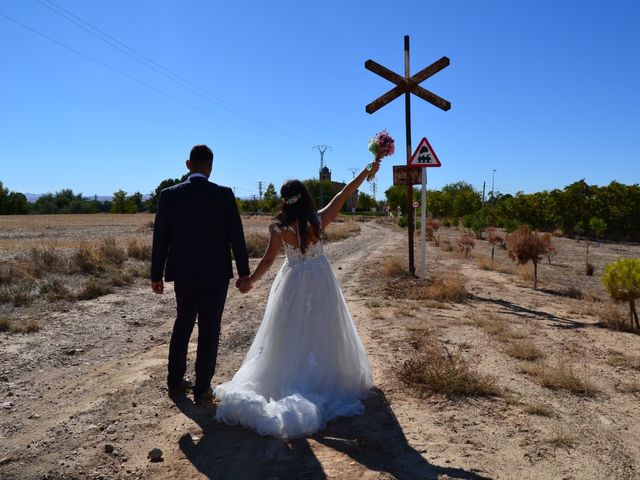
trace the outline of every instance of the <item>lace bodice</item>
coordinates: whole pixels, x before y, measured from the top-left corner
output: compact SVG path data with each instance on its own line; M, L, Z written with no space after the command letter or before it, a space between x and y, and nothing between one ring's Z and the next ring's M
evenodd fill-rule
M307 245L306 251L303 253L298 246L286 242L280 237L282 245L283 245L286 257L291 266L324 256L324 252L322 242L318 241ZM278 234L280 235L283 231L289 231L295 233L295 229L290 226L280 227L276 224L272 224L270 228Z

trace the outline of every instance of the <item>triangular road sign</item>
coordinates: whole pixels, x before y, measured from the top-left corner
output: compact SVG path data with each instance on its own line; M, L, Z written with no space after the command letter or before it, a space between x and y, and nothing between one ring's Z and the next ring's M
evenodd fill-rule
M433 149L426 138L427 137L423 137L413 154L408 164L409 167L440 167L441 164Z

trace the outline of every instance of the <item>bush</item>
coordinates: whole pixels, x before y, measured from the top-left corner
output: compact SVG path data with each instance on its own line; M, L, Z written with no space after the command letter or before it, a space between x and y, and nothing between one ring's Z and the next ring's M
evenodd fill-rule
M629 318L631 326L636 328L640 328L640 324L635 306L635 300L640 298L640 258L633 259L629 258L622 258L605 266L605 272L601 279L610 296L615 300L621 302L629 302Z
M460 250L464 254L465 258L468 257L471 251L475 246L475 241L471 235L464 235L459 237L457 241L457 245Z
M109 294L113 292L112 286L108 284L103 281L91 278L84 287L77 295L77 299L82 300L89 300L97 298L101 296Z
M99 264L93 253L89 247L85 245L81 245L74 253L71 258L71 265L76 268L74 270L84 274L91 274L95 272L99 269Z
M97 251L98 258L101 263L110 264L117 266L121 266L127 258L127 254L125 250L117 245L115 240L112 236L101 240L98 246Z
M537 289L537 267L542 255L547 253L549 245L544 239L526 225L521 225L516 232L512 233L507 236L507 246L509 258L516 261L519 265L524 265L531 261L534 267L533 280L533 288Z
M450 398L469 396L473 397L486 396L500 396L501 392L494 377L483 375L474 370L464 358L461 349L451 352L443 346L433 344L427 346L416 358L405 361L399 373L402 381L408 385L428 393L442 394Z
M136 259L146 261L150 261L151 259L152 248L150 244L146 243L140 243L137 239L133 239L128 241L127 248L127 252L128 256Z

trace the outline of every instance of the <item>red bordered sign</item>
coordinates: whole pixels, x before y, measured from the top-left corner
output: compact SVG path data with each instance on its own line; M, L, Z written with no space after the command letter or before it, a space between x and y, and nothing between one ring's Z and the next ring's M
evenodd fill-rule
M427 139L423 137L408 163L408 167L440 167L441 163Z

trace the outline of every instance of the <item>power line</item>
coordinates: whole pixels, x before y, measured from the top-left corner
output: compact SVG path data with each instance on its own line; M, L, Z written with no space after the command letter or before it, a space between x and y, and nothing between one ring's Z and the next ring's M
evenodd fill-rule
M261 136L265 138L297 148L301 148L298 146L277 138L272 137L263 133L254 131L234 122L219 116L193 104L157 88L144 81L132 76L93 57L80 51L75 48L16 19L1 12L0 15L5 18L36 34L41 36L56 44L65 48L105 68L145 87L159 94L191 108L211 117L234 126L252 134Z
M54 13L84 30L91 35L97 38L143 65L188 90L199 95L207 100L217 104L228 111L242 116L246 119L264 127L272 129L303 143L312 144L312 143L276 126L270 124L244 111L185 78L131 47L85 20L50 0L39 0L40 4L48 8Z

